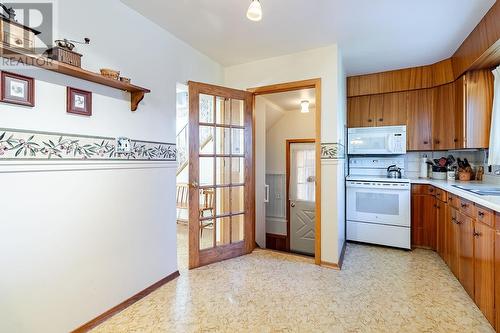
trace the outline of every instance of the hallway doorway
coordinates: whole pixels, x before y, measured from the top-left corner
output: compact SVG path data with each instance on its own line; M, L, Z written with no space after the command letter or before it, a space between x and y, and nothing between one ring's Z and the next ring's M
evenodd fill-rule
M254 120L255 124L256 194L256 242L260 247L299 254L313 256L316 264L321 264L321 217L319 213L321 205L320 185L321 167L320 159L321 79L308 80L250 89L255 95Z

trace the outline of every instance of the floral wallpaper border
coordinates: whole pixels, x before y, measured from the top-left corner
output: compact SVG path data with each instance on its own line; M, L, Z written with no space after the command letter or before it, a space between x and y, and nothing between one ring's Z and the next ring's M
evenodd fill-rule
M326 160L334 160L345 159L345 150L343 145L339 143L322 143L321 146L321 159Z
M0 161L5 160L124 160L147 161L176 161L177 153L176 145L171 143L152 142L136 140L131 140L131 153L116 153L116 138L44 132L9 129L0 128Z

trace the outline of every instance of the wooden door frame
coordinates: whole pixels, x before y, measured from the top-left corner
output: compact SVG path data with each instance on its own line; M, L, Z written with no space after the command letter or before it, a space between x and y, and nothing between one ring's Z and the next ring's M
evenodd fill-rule
M283 83L246 89L253 94L253 122L255 125L255 100L256 96L276 93L300 90L305 89L315 89L316 108L315 115L315 130L316 134L315 138L316 150L316 186L315 190L316 194L316 201L315 208L316 212L315 235L315 265L321 265L321 105L322 82L321 78L315 78L306 80ZM255 158L253 161L253 166L254 180L255 178ZM255 156L255 143L253 140L253 156ZM254 231L255 229L255 218L254 220ZM253 126L253 131L255 131L255 126ZM252 136L255 137L255 132ZM255 231L253 235L255 238Z
M290 149L292 144L311 143L316 143L316 139L287 139L286 142L286 200L287 204L286 209L287 230L286 241L286 250L291 252L290 241L291 236L290 231L291 218L290 215L290 201L289 197L290 185L290 169L291 165L290 158ZM316 211L316 215L318 215Z

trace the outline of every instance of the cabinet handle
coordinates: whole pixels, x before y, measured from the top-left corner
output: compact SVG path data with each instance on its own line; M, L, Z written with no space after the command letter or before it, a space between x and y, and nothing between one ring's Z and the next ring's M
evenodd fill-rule
M435 140L435 144L439 144L438 145L440 144L440 140Z
M20 39L16 39L15 42L17 45L22 45L23 43L24 42Z
M473 235L475 237L479 237L483 234L476 232L474 232Z
M380 119L377 121L382 122L385 120L383 118L378 118Z
M423 145L426 145L430 142L427 141L422 142L425 144Z
M372 119L368 119L368 121L370 124L373 120Z
M455 138L454 141L456 144L458 141L458 139Z
M463 208L467 208L468 206L468 204L466 204L462 203L461 206Z
M478 214L480 217L484 217L485 215L485 213L480 211L479 210Z

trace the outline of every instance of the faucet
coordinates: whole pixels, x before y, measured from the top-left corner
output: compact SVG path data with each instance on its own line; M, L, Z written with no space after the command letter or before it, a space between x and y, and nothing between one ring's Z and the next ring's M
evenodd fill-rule
M0 14L0 16L1 16L8 19L12 21L15 21L15 17L16 15L14 10L11 6L11 8L9 8L0 2L0 7L2 8L5 13L6 14Z

